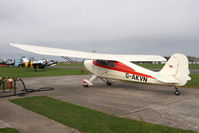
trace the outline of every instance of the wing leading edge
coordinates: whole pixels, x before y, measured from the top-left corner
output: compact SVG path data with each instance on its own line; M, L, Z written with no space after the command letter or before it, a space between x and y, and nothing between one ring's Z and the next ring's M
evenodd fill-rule
M68 50L57 48L53 48L38 46L28 45L12 43L9 43L10 46L13 46L23 50L38 54L45 55L62 56L72 57L88 59L96 59L107 60L111 60L122 61L122 60L135 62L142 61L166 61L166 59L164 57L156 55L126 55L108 54L94 53L88 52L76 51L72 50Z

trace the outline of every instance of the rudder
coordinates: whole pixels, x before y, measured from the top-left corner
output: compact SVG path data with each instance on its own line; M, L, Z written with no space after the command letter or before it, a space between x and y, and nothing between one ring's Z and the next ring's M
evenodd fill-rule
M167 62L163 68L160 72L160 73L165 75L172 76L179 82L174 85L178 86L182 86L186 84L188 80L192 79L189 76L190 73L189 68L189 62L186 56L182 54L176 54L172 55L168 62Z

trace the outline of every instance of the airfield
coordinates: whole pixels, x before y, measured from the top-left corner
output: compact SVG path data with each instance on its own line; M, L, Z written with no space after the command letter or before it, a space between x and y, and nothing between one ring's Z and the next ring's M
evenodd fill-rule
M100 80L96 81L94 86L86 88L82 87L81 81L86 78L90 78L89 75L76 75L72 76L62 76L42 77L38 77L24 78L25 83L27 88L32 89L37 89L43 87L52 87L56 89L51 91L31 93L23 97L36 96L48 96L75 104L83 106L100 111L115 115L121 117L125 117L129 118L172 127L193 130L199 133L199 93L198 89L188 88L180 88L181 94L182 95L178 96L174 95L174 88L166 86L146 85L142 84L116 81L115 80L113 86L106 86L105 83ZM48 118L32 112L21 107L8 101L10 99L14 99L19 97L15 96L16 97L2 98L0 104L0 116L1 114L0 128L9 126L18 130L22 133L36 133L34 132L43 133L75 133L79 131L68 127Z

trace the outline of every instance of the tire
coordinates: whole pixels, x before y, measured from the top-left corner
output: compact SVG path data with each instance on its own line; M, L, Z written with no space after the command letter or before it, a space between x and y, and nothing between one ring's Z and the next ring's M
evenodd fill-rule
M83 87L87 88L89 86L84 84L83 84L82 83Z
M178 95L176 96L180 95L180 91L176 90L175 93L175 95Z
M110 86L113 85L109 82L106 82L107 87L108 86Z

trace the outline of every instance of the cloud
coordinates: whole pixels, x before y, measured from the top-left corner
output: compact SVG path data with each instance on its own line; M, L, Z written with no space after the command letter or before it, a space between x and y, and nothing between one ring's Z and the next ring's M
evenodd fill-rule
M84 1L78 0L50 0L21 0L13 1L11 0L1 1L0 8L0 48L0 55L15 55L9 46L1 46L9 42L32 44L36 44L46 46L74 49L77 50L91 51L95 49L100 52L112 53L145 54L152 54L169 55L176 52L182 52L188 55L198 56L199 43L199 7L198 9L199 1L197 0L166 0L152 0L148 1L144 0L85 0Z

